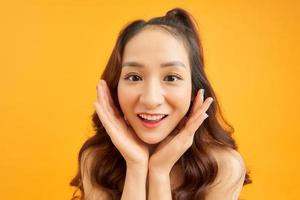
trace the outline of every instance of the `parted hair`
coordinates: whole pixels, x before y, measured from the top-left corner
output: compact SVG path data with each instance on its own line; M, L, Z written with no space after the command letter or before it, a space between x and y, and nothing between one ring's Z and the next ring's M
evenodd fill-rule
M211 183L215 180L218 170L218 166L214 157L209 153L208 148L214 146L221 148L230 148L238 151L237 145L232 136L234 129L223 117L217 98L204 70L204 66L203 50L197 24L193 17L185 10L181 8L175 8L170 10L163 16L153 18L147 21L143 20L136 20L129 23L120 31L115 45L101 78L105 80L110 90L115 105L121 114L123 114L118 101L117 92L117 87L121 72L122 57L125 46L129 40L142 30L148 26L157 26L165 30L183 42L189 56L189 63L191 68L192 90L192 102L199 89L205 88L205 97L212 97L214 100L210 107L206 112L209 116L195 132L193 144L181 157L176 163L184 170L184 180L182 184L172 191L172 199L177 200L197 200L204 199L206 190ZM85 141L79 152L78 159L78 168L77 173L74 178L70 181L70 185L77 187L71 199L84 199L85 193L83 185L81 170L83 153L89 149L93 149L93 154L91 165L89 165L90 176L90 180L93 186L104 188L112 199L120 199L123 190L126 172L126 164L125 160L112 142L95 111L91 114L93 129L95 134ZM248 169L244 181L244 185L252 183ZM78 190L80 195L76 195Z

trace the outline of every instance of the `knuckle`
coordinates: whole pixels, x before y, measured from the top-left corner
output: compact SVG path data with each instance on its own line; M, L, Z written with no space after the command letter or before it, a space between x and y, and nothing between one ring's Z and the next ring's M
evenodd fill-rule
M202 112L201 119L202 120L203 120L207 117L209 116L204 112L203 114Z

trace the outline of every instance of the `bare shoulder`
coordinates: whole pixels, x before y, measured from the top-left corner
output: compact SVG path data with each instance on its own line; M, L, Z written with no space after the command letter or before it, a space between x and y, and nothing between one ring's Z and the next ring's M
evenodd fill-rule
M243 185L246 173L246 170L244 160L241 154L237 151L233 149L229 148L213 148L208 151L213 155L217 162L218 166L218 171L217 176L213 183L210 185L207 199L221 199L226 196L230 199L237 199Z
M229 167L237 167L240 169L245 169L244 160L242 156L239 152L234 149L230 148L222 148L218 147L216 148L210 148L209 151L214 157L217 161L220 168Z
M82 153L81 160L81 173L83 185L84 192L85 196L84 200L94 200L99 199L108 200L110 199L110 195L102 188L93 186L91 182L91 175L90 168L94 157L93 150L91 149L87 149Z

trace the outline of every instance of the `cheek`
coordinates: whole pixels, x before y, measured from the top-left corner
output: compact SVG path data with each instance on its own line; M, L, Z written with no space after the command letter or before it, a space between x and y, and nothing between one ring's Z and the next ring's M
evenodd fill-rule
M135 94L128 88L122 85L119 85L118 88L118 98L120 106L123 112L124 113L125 113L131 108L134 101Z
M124 91L124 87L123 89L122 85L118 85L117 93L118 97L118 100L123 113L124 113L124 108L126 108L126 105L123 104L127 101L123 100L126 98L126 93Z
M186 114L189 108L191 99L191 88L190 86L186 86L188 87L177 88L177 90L171 93L173 94L169 95L171 101L172 98L172 103L176 108L182 115Z

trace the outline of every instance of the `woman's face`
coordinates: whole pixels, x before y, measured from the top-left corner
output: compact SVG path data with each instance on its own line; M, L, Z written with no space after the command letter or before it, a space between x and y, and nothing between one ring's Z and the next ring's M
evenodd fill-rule
M190 105L192 89L191 82L191 75L188 57L188 54L181 40L177 39L165 30L158 27L152 26L144 29L136 35L126 44L123 55L121 76L118 85L118 98L122 111L139 138L146 143L151 144L157 144L167 137L174 129L186 114ZM138 115L143 113L146 115L155 114L163 114L168 116L160 120L156 125L147 121L143 120Z

